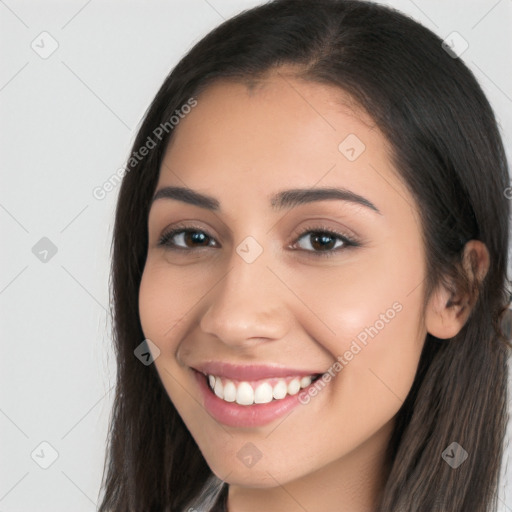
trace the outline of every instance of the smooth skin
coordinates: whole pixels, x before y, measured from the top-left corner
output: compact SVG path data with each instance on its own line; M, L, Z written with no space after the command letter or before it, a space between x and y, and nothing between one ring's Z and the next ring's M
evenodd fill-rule
M166 151L156 191L165 186L187 187L218 200L221 208L215 212L171 198L154 201L148 219L149 246L139 294L140 319L145 334L161 351L154 364L166 390L214 473L229 483L228 512L316 512L373 512L389 469L385 454L397 413L411 388L427 332L447 340L463 327L472 305L463 297L452 297L444 287L435 291L422 316L426 268L425 253L416 203L391 164L387 142L370 118L340 89L294 78L290 69L280 68L249 89L245 84L223 81L210 86L198 98L198 105L180 122ZM286 416L261 428L230 428L215 421L202 406L202 396L191 367L212 359L240 364L273 364L318 372L327 371L361 333L397 302L401 308L307 405L299 405ZM285 189L345 188L373 202L380 214L364 205L337 199L317 201L277 211L270 206L270 196ZM485 274L489 261L484 244L471 240L465 250L476 261L478 278ZM236 248L250 235L264 251L250 264L243 259ZM352 133L366 146L353 162L337 147ZM247 467L236 455L250 441L263 456L253 467ZM323 244L312 234L319 226L359 242L352 247L335 237ZM178 233L164 246L157 245L161 236L176 226L195 230L195 238Z

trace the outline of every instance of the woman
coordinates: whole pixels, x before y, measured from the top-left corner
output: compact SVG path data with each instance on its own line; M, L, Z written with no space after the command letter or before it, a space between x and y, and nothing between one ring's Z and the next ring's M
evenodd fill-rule
M376 4L349 0L275 0L226 21L195 45L168 76L149 108L134 143L117 204L112 263L115 343L119 363L101 511L213 511L474 512L494 511L507 417L507 361L510 345L500 328L510 295L506 278L509 216L507 163L493 112L473 75L436 35L398 12Z

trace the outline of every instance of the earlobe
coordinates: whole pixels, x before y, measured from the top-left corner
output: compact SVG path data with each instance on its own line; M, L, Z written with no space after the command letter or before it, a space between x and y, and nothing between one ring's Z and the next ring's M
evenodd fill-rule
M463 293L461 290L451 291L442 284L434 291L427 304L425 320L427 332L440 339L448 339L454 337L464 326L477 299L477 296L472 296L467 292ZM485 244L477 240L470 240L465 244L463 258L463 267L470 281L479 283L484 279L489 267L490 258Z

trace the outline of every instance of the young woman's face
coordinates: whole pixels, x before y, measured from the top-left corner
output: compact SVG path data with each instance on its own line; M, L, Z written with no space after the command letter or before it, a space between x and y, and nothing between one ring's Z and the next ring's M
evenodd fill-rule
M288 75L274 75L251 91L241 84L219 82L207 89L177 126L163 162L149 218L149 247L139 295L140 316L144 334L160 350L154 364L169 396L215 474L230 483L253 487L277 486L331 467L350 480L354 467L370 472L379 466L393 426L393 420L412 385L427 331L421 317L426 262L415 202L392 168L384 136L359 109L350 109L348 97L333 87L300 81Z

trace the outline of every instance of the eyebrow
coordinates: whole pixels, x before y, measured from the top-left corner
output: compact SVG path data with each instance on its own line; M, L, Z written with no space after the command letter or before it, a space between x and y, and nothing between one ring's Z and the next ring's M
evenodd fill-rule
M379 209L370 201L362 196L344 188L331 188L299 189L293 189L281 191L271 197L270 202L271 207L276 211L295 207L300 205L318 201L329 200L340 200L361 205L366 207L382 215ZM160 199L171 199L180 201L212 211L220 211L220 202L212 196L203 194L186 187L167 186L160 189L155 193L152 199L151 204Z

